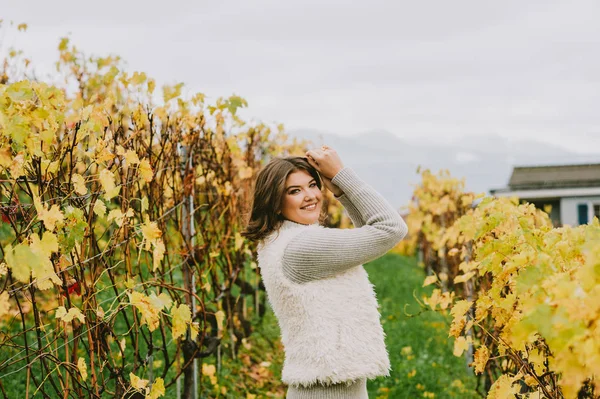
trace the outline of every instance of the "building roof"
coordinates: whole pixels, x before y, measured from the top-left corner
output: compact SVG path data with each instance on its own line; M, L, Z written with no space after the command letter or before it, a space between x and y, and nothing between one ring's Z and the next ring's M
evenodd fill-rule
M556 188L569 188L600 187L600 163L596 164L565 165L543 166L523 166L514 168L509 183L510 190L526 190Z

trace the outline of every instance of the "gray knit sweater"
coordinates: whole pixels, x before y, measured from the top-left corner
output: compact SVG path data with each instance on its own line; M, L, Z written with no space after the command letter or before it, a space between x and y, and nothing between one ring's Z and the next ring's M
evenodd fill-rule
M397 211L374 189L359 178L351 168L345 167L333 177L332 182L344 192L338 199L342 204L357 229L327 229L313 230L308 233L299 235L286 247L283 259L283 268L285 275L293 281L299 283L333 276L350 268L373 260L385 253L407 235L407 225Z
M295 237L286 247L283 258L283 274L295 283L305 283L313 280L331 277L348 269L373 260L381 256L407 235L408 227L397 211L374 189L359 178L351 168L346 167L333 177L332 182L344 192L338 199L355 226L355 229L312 229ZM328 386L319 385L308 388L289 387L286 398L309 399L342 399L367 399L366 378L350 386L339 384ZM295 223L290 220L284 223Z

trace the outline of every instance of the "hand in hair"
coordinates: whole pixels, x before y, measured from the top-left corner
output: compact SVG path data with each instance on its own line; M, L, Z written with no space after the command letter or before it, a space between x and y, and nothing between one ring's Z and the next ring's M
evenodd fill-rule
M306 154L309 164L317 169L321 176L330 180L340 171L344 168L344 166L339 156L335 150L325 146L320 149L316 149L307 151Z

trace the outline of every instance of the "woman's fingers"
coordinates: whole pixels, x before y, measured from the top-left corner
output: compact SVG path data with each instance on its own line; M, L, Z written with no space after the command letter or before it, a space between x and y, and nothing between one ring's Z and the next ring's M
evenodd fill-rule
M306 154L308 161L314 163L317 167L319 163L317 157L318 159L318 155L317 155L314 150L308 150Z
M318 149L313 149L315 150L310 150L306 152L307 156L311 156L315 162L319 163L318 162L323 159L324 155L324 153L323 151Z
M307 160L309 164L310 165L316 169L319 173L320 175L320 169L319 164L311 157L313 156L307 155Z
M321 149L314 149L306 152L307 158L312 159L311 165L315 167L320 174L330 179L338 173L344 166L339 156L335 150L324 145Z

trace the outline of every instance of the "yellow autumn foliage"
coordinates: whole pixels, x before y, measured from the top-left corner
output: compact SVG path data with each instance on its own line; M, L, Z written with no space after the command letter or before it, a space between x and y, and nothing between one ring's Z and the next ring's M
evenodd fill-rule
M506 398L518 392L520 381L538 386L538 379L556 378L560 387L554 388L548 383L540 387L570 399L575 398L586 382L593 381L600 376L600 224L597 218L583 226L554 228L546 212L513 198L485 198L474 208L467 207L477 196L462 193L462 185L447 175L435 176L425 171L422 183L415 192L418 204L412 207L408 222L415 239L422 237L424 244L434 249L441 262L450 262L449 257L457 257L459 262L451 275L439 272L441 284L448 278L454 290L435 289L430 296L423 299L423 304L433 309L450 309L453 318L448 335L455 337L454 354L460 357L472 344L476 350L472 364L476 372L487 378L486 368L494 368L502 374L489 391L488 398ZM506 358L510 352L513 365L511 369L506 362L487 362L491 358ZM436 277L425 278L424 286L436 282ZM529 367L520 367L515 357ZM504 364L499 371L496 364Z

